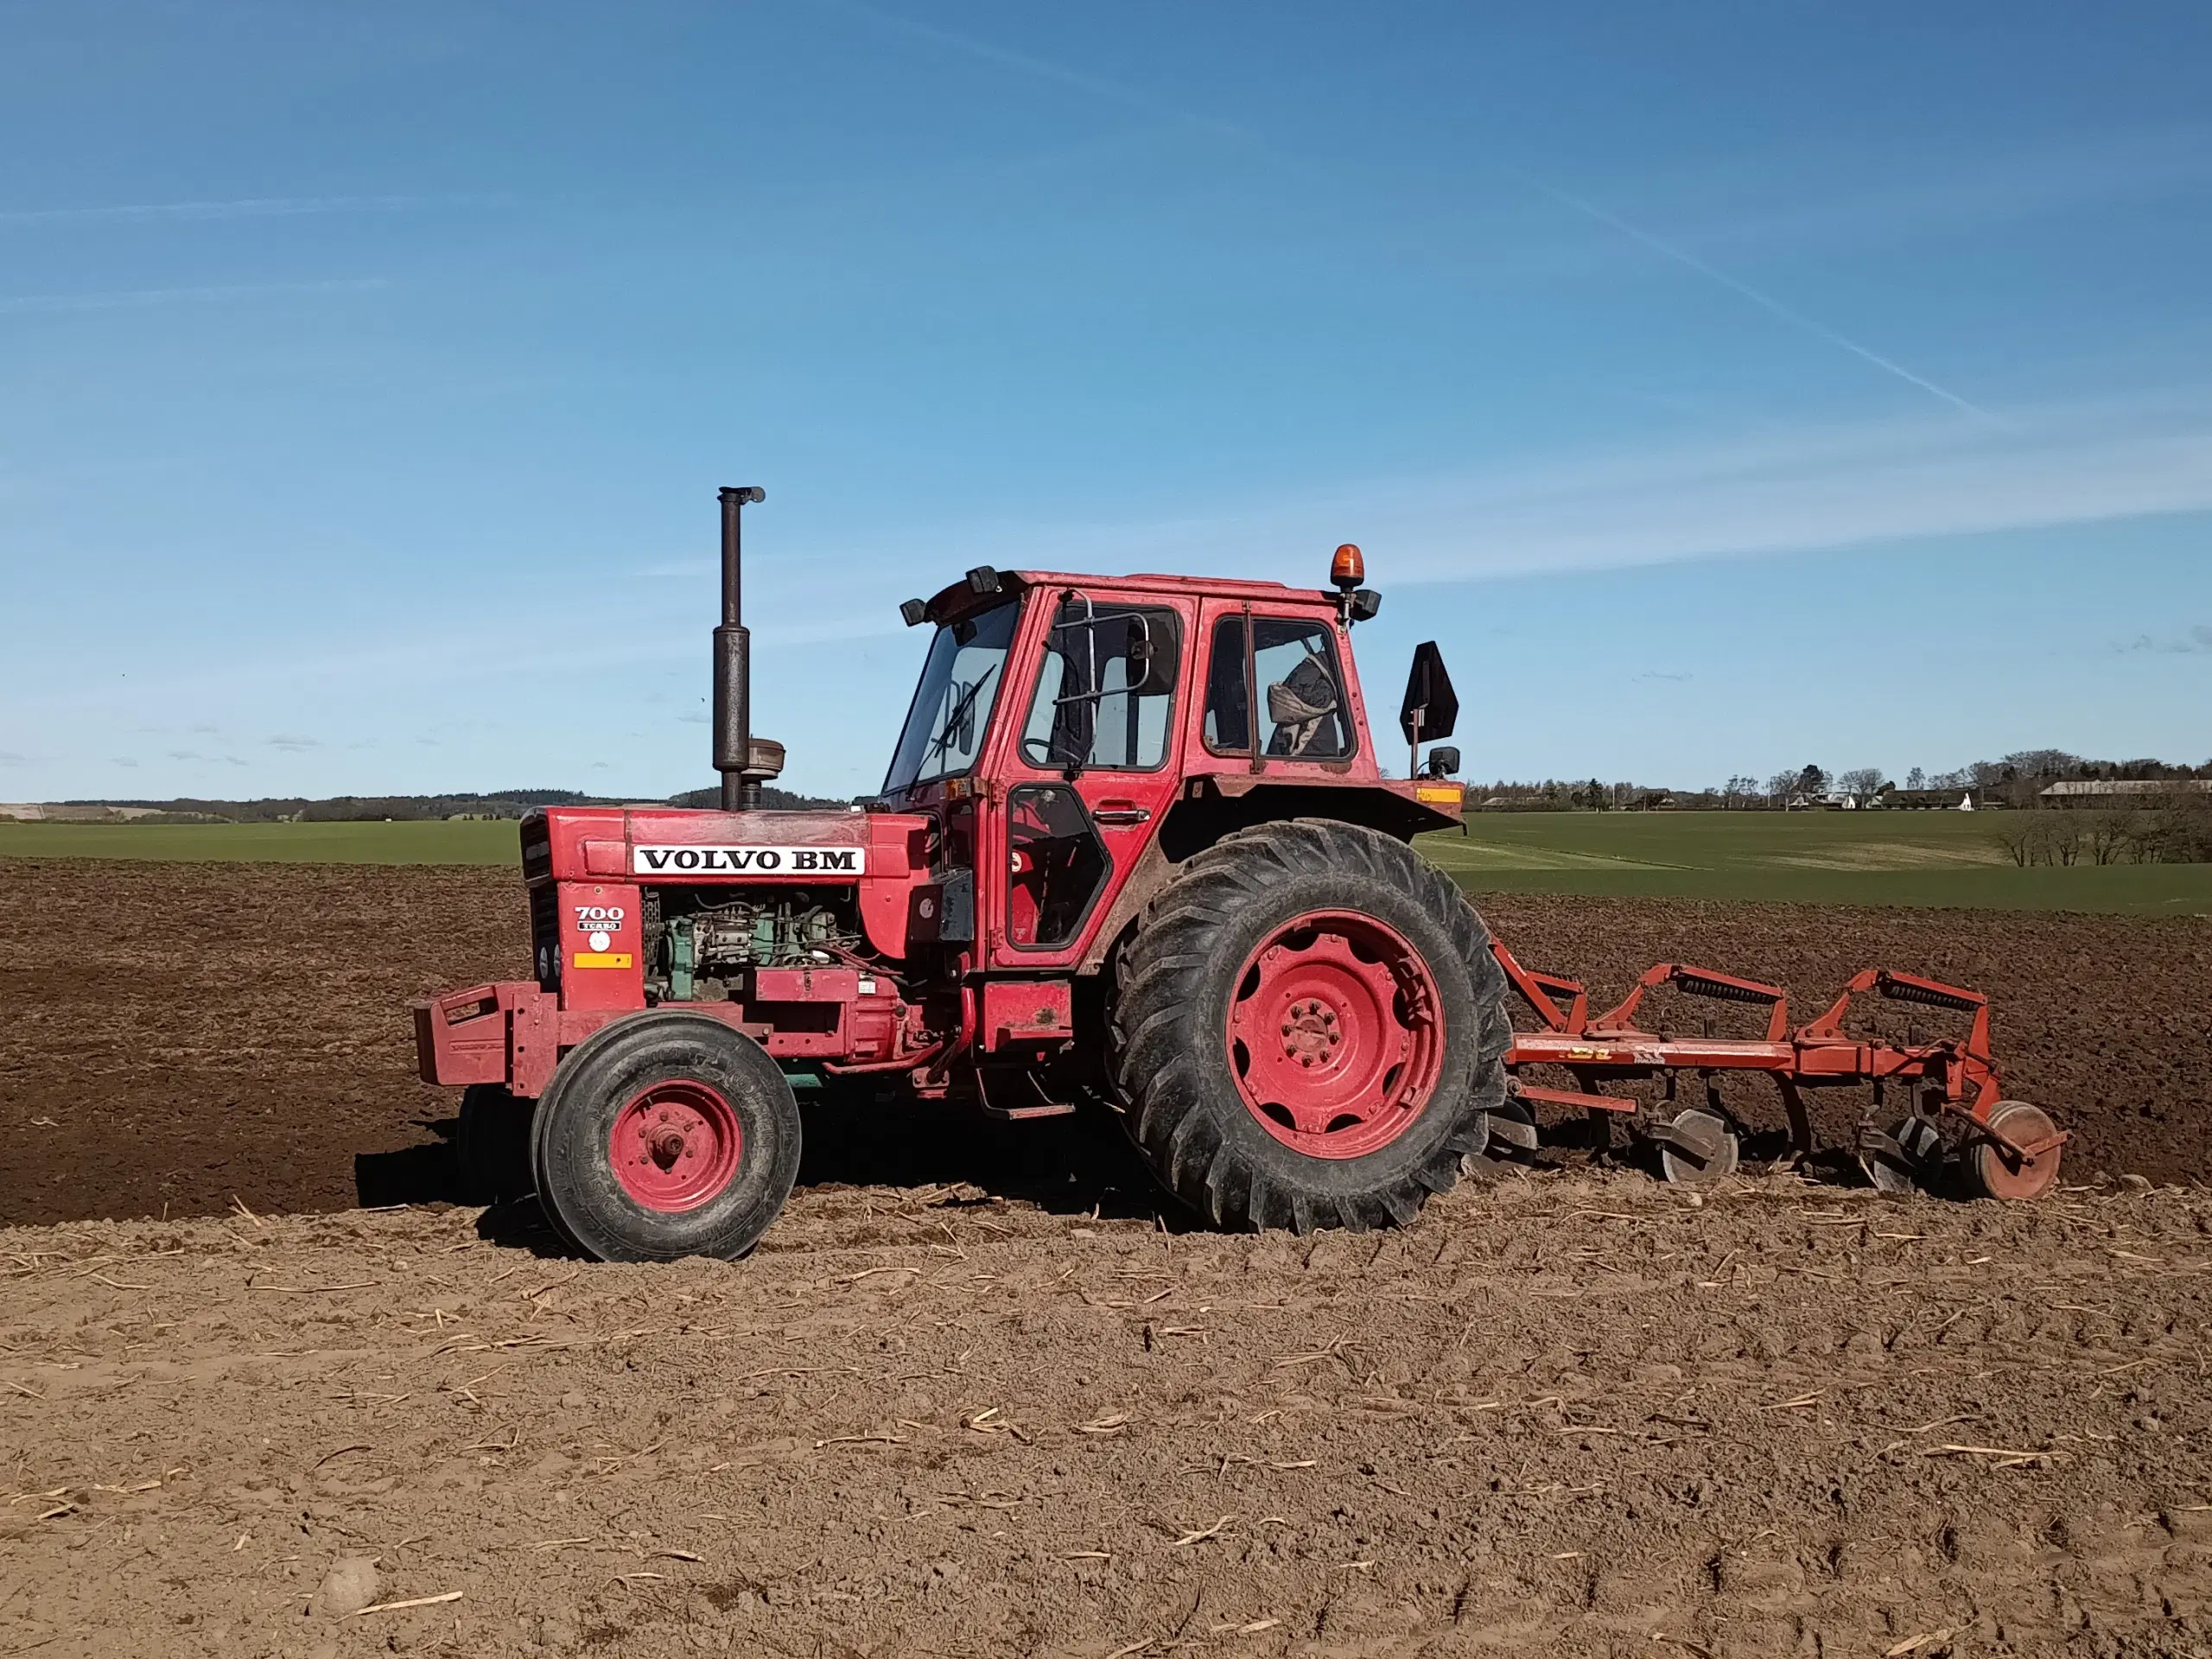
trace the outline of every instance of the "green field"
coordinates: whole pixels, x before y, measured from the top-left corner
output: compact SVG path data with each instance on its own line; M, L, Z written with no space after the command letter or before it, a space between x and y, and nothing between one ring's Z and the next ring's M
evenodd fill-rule
M1475 813L1464 837L1455 832L1423 836L1419 847L1471 891L2177 914L2212 914L2212 864L2017 868L1996 840L2002 815L1946 812Z
M1423 837L1419 846L1471 891L2212 915L2212 864L2016 868L1995 841L1996 816L1948 813L1586 813L1475 815L1464 838L1454 832ZM312 823L234 825L102 825L0 822L0 857L84 857L413 864L515 865L518 858L515 823L472 821L417 823Z

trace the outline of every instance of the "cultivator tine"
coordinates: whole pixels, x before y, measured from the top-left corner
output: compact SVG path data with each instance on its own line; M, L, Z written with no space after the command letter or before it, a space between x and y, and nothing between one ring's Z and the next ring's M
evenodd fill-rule
M1529 1104L1516 1095L1509 1095L1506 1100L1490 1113L1490 1135L1491 1141L1522 1153L1532 1154L1539 1150L1540 1138L1534 1113Z
M1915 1116L1904 1118L1886 1129L1863 1124L1859 1134L1859 1161L1868 1179L1879 1192L1901 1195L1933 1185L1945 1160L1945 1150L1940 1131L1928 1118Z

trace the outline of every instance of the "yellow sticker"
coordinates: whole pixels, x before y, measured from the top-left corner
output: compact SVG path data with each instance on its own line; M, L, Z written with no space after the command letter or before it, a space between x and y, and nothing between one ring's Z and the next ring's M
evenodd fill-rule
M576 952L572 958L572 965L577 968L627 969L632 966L632 954L628 952Z
M1457 802L1462 798L1462 791L1459 785L1444 786L1427 785L1416 785L1416 798L1424 802Z

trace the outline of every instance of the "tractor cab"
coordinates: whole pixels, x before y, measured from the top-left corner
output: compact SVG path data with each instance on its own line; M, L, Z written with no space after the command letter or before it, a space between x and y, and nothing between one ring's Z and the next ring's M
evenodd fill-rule
M1403 837L1457 823L1460 789L1440 778L1391 779L1382 776L1351 651L1351 626L1379 608L1379 596L1355 586L1337 594L1268 582L1143 575L1112 578L982 568L902 612L910 624L937 628L874 810L926 814L939 824L949 890L942 939L976 944L985 965L1009 969L1096 969L1116 934L1175 865L1231 828L1299 810L1344 818Z

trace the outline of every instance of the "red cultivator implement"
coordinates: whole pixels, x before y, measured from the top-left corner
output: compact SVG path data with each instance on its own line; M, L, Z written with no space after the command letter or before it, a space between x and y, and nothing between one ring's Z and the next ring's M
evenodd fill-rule
M1820 1015L1792 1030L1784 988L1684 963L1661 963L1649 969L1618 1005L1593 1016L1580 982L1524 968L1502 943L1491 953L1541 1029L1516 1031L1506 1059L1514 1078L1505 1106L1491 1113L1492 1138L1531 1150L1537 1143L1534 1104L1583 1109L1604 1126L1618 1116L1656 1149L1667 1179L1692 1184L1723 1179L1736 1168L1744 1123L1722 1100L1719 1083L1724 1072L1761 1072L1773 1078L1787 1117L1792 1152L1802 1160L1815 1149L1805 1090L1872 1084L1872 1101L1859 1126L1855 1152L1870 1180L1886 1192L1932 1184L1955 1163L1981 1193L2006 1199L2039 1197L2056 1182L2065 1135L2038 1106L2003 1097L2000 1072L1991 1053L1988 999L1981 993L1885 969L1863 970ZM1693 997L1765 1007L1765 1033L1755 1039L1647 1031L1635 1021L1647 993L1662 987ZM1855 1036L1844 1027L1855 1000L1871 991L1885 999L1970 1015L1967 1035L1899 1044ZM1530 1066L1561 1067L1577 1080L1576 1089L1535 1086L1522 1077ZM1660 1099L1603 1092L1604 1084L1662 1082ZM1677 1097L1685 1074L1703 1083L1703 1100L1682 1106ZM1901 1085L1909 1097L1902 1113L1890 1103L1891 1085Z

